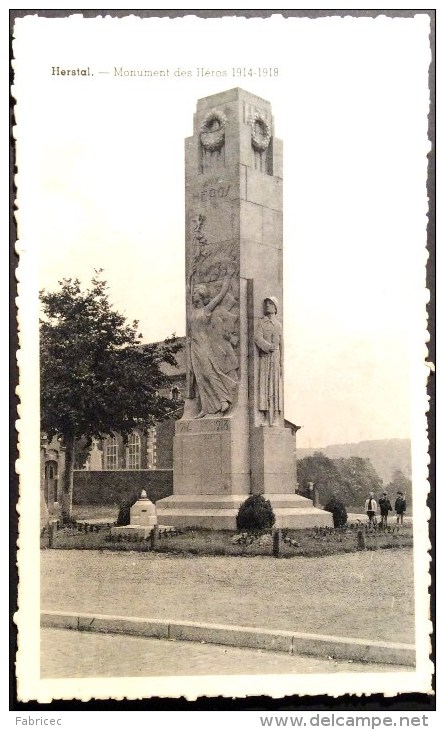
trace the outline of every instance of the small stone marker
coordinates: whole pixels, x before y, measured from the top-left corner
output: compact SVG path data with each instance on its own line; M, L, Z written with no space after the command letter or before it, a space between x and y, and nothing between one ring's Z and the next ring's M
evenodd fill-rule
M57 530L57 521L53 520L49 520L48 525L48 547L51 548L54 546L55 537Z
M159 528L157 524L156 525L155 524L151 533L151 548L153 549L157 548L159 540Z
M152 527L157 524L156 509L155 505L149 500L146 491L142 490L140 499L131 507L130 514L130 525L134 525L146 527Z
M275 529L273 533L273 556L275 557L279 557L280 555L281 542L282 534L280 529Z
M366 548L366 541L365 536L362 530L363 529L358 529L357 534L357 546L359 550L365 550Z

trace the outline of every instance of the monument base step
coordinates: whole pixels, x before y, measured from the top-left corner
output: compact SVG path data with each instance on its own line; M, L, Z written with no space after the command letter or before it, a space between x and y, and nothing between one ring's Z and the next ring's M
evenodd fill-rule
M236 531L236 518L240 505L246 500L249 495L174 495L156 502L157 520L179 528L193 527L197 528ZM270 501L275 514L276 520L275 526L280 528L297 529L332 526L333 522L331 513L315 508L310 500L295 494L265 494L264 497Z

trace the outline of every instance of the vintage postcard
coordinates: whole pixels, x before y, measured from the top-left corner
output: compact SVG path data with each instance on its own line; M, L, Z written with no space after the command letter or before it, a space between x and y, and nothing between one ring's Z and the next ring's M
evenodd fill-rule
M41 15L23 10L13 23L13 93L15 108L19 353L19 551L17 687L19 700L176 698L314 695L338 696L432 692L428 478L428 330L427 241L429 206L434 196L429 175L431 144L428 134L431 13L324 15L199 17L190 10L182 17L155 17L154 13Z

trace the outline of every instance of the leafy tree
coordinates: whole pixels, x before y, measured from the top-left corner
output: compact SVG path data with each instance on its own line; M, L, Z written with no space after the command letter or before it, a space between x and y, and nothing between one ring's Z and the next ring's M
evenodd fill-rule
M397 491L401 491L405 494L410 498L412 493L412 483L411 479L406 476L401 469L395 469L393 473L391 481L387 485L387 491L395 498Z
M297 462L297 467L298 483L303 494L310 496L309 486L309 482L312 482L318 490L320 501L323 503L340 488L340 477L335 464L333 460L326 456L321 452L315 452L313 455L305 457Z
M74 469L82 469L84 468L91 451L91 439L83 437L77 440L76 438L75 446L74 465Z
M370 491L375 493L380 492L384 483L377 473L370 460L367 458L352 456L348 458L340 458L335 460L335 464L340 477L341 489L337 496L348 505L360 505L364 502Z
M141 346L141 336L138 332L138 322L127 323L125 317L114 310L108 298L107 287L100 270L95 272L89 289L83 290L78 279L64 279L59 282L60 289L53 292L41 291L40 296L43 314L40 324L41 413L41 428L50 438L54 435L61 436L66 450L66 465L62 493L62 518L65 523L71 519L73 488L73 471L76 441L81 438L91 444L91 439L118 432L125 437L137 426L145 430L172 415L178 406L177 402L158 393L170 383L160 368L164 362L176 366L175 354L183 345L174 337L162 343Z
M338 499L348 506L357 505L364 501L370 491L378 492L382 487L382 481L375 470L369 459L354 456L347 458L331 459L321 452L315 452L312 456L308 456L298 461L297 467L298 479L302 492L310 497L309 482L313 482L318 491L321 503L325 504L332 496Z

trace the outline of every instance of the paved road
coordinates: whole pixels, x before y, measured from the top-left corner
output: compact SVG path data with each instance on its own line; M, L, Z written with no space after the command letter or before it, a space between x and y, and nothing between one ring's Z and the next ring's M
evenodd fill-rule
M42 628L41 633L41 678L129 677L187 675L278 674L331 673L338 672L378 672L411 671L409 667L397 667L386 665L339 662L333 660L294 656L264 651L189 642L180 642L105 634L80 632L61 629Z

